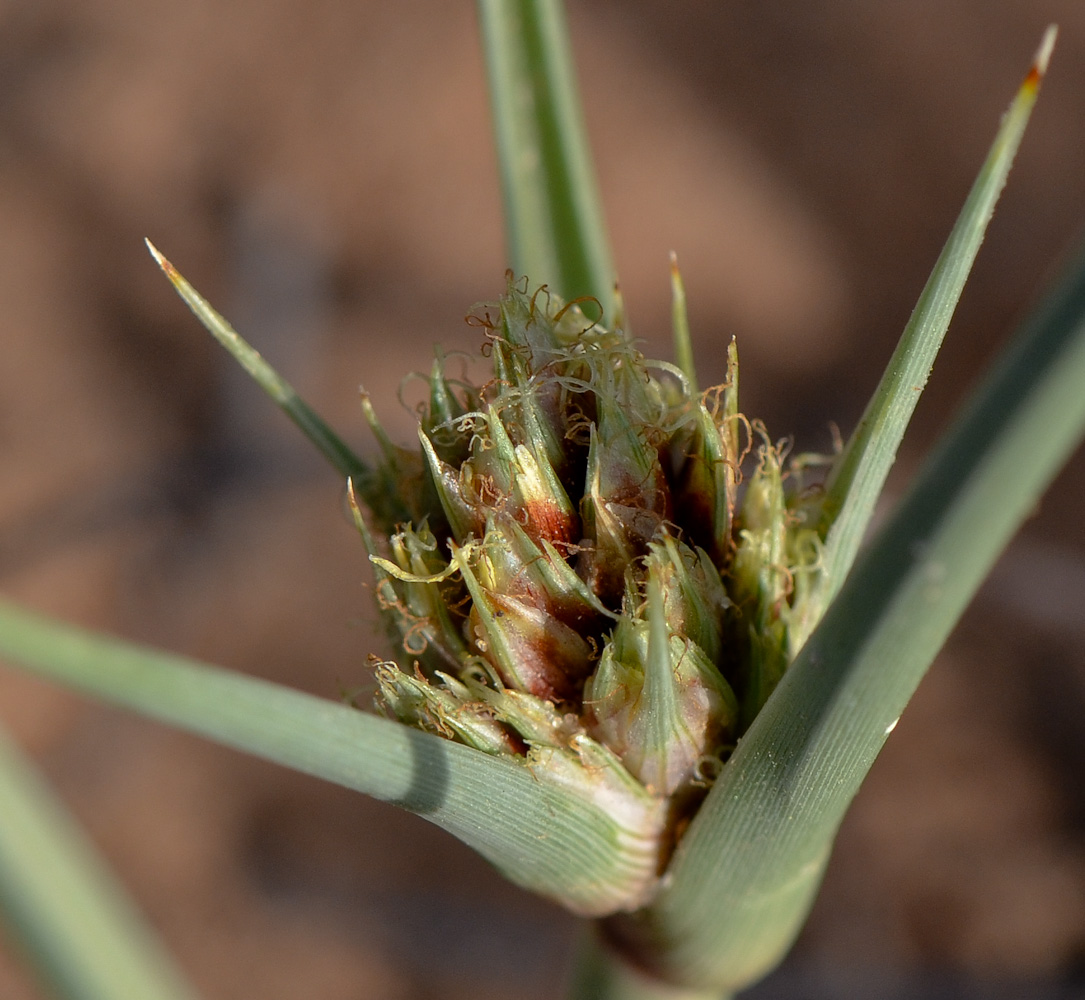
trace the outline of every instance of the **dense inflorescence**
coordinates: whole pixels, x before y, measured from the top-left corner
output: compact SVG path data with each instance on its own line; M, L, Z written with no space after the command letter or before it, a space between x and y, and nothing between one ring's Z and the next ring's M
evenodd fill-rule
M786 449L739 413L737 352L730 345L727 384L697 395L685 373L669 363L645 360L625 334L590 321L576 304L563 305L543 288L532 294L510 279L502 301L477 308L468 321L483 332L494 376L479 388L450 378L438 353L419 427L420 453L390 446L366 405L384 447L383 485L396 487L400 508L364 516L356 503L357 522L375 563L377 601L393 639L396 660L377 663L378 707L387 715L490 753L563 762L558 780L603 785L632 799L665 803L663 824L671 827L692 804L771 691L792 654L790 626L805 579L817 571L819 548L810 494L794 488L794 469L782 467ZM744 485L739 474L746 457L753 471Z

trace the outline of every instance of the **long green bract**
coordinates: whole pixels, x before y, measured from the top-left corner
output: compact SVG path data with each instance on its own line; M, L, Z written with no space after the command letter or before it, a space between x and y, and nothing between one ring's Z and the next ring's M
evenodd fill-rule
M821 585L811 607L804 609L798 635L792 638L792 648L798 648L841 586L855 558L899 446L926 382L1005 182L1032 111L1054 39L1054 28L1048 29L1033 66L1006 113L989 152L882 377L858 425L831 471L822 508L826 534Z
M839 823L877 754L943 642L1012 535L1033 510L1036 501L1085 433L1085 256L991 372L924 467L913 488L858 563L826 615L740 743L679 846L670 870L669 885L635 931L649 941L663 976L691 984L742 987L759 978L782 957L806 915Z
M482 854L518 884L546 896L560 897L567 905L588 910L597 905L600 887L628 882L629 853L622 849L623 828L599 806L535 775L527 764L494 756L331 701L175 655L104 637L0 603L0 655L41 675L227 745L406 808L440 826Z
M275 403L282 409L329 462L342 476L364 480L372 475L369 468L298 394L295 390L210 304L158 250L149 240L145 240L147 248L187 305L205 328L235 359Z

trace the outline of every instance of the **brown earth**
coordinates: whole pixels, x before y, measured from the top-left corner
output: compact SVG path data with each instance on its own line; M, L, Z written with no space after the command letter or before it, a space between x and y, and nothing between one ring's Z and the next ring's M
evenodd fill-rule
M394 436L409 442L411 414L395 397L403 373L428 366L430 344L475 349L464 312L502 290L502 232L481 65L471 5L278 0L177 4L16 0L0 6L0 586L5 596L50 613L332 696L366 682L365 654L381 646L371 622L365 561L342 512L339 484L201 332L147 257L140 240L148 234L333 422L367 450L356 389L364 381ZM828 421L851 426L890 351L1047 20L1063 30L1036 117L893 480L899 488L960 397L1081 233L1085 207L1085 7L1075 0L744 5L571 2L583 93L634 332L666 355L668 250L680 253L704 384L722 377L722 345L736 333L743 353L744 408L810 450L828 447ZM208 998L556 997L575 929L565 915L508 887L471 853L418 819L60 692L5 668L0 671L0 713L85 823ZM846 823L824 891L793 960L796 968L831 977L946 974L1047 984L1069 977L1085 958L1085 608L1084 464L1078 455L1001 564L904 717ZM25 1000L41 996L11 948L0 942L0 997Z

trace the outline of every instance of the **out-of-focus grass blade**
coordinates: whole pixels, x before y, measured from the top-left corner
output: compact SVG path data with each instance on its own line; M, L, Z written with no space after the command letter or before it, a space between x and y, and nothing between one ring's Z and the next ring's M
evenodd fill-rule
M609 315L614 307L614 270L577 90L571 47L563 9L559 0L479 0L478 6L501 176L510 266L519 275L527 275L532 286L545 282L567 301L583 296L595 296Z
M649 846L639 854L639 831L630 836L619 820L582 795L537 778L528 764L487 754L341 704L181 657L109 638L41 617L0 602L0 655L38 674L222 743L401 806L442 827L478 851L518 884L546 896L559 897L574 909L593 910L601 905L601 886L627 886L655 863Z
M30 763L0 729L0 913L36 969L62 1000L194 1000L196 992L187 986L149 927L144 923L94 849Z
M830 474L823 505L823 524L827 531L824 553L823 586L819 589L817 605L807 611L804 631L812 628L841 585L854 560L902 438L923 389L991 217L1032 111L1057 33L1053 25L1046 32L1031 69L1005 115L989 153L878 386L860 422Z
M154 246L150 240L145 240L147 247L178 293L204 327L238 362L254 380L289 417L343 477L354 477L364 482L372 477L372 472L304 401L287 381L281 377L251 345L247 343Z
M671 882L636 929L648 939L666 974L696 984L746 985L777 963L804 919L843 814L929 665L990 568L1085 432L1085 256L1000 360L925 465L915 485L858 563L823 619L737 747L678 848L670 870Z

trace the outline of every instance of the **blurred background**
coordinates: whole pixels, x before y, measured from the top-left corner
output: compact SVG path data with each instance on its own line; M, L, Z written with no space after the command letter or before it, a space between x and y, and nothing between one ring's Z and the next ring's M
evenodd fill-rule
M345 515L338 480L200 329L144 251L144 235L154 242L352 443L372 454L356 398L363 382L394 438L409 444L418 387L400 378L429 366L433 341L450 351L478 349L465 312L504 289L500 204L473 5L334 0L14 1L0 5L0 591L36 609L333 697L367 685L366 654L383 648L371 611L366 561ZM680 255L703 385L722 379L724 344L739 337L744 409L805 450L827 450L832 420L848 433L894 344L1047 22L1062 24L1054 61L1021 154L890 485L898 492L958 401L1085 232L1085 7L1079 0L741 3L569 0L582 88L631 326L650 354L669 357L668 250ZM757 997L1085 997L1085 462L1079 454L1053 488L961 623L893 736L847 820L819 902L793 956ZM565 914L510 887L458 843L412 816L111 710L0 667L0 713L83 821L209 1000L558 997L577 929ZM0 939L0 997L42 997L8 940Z

